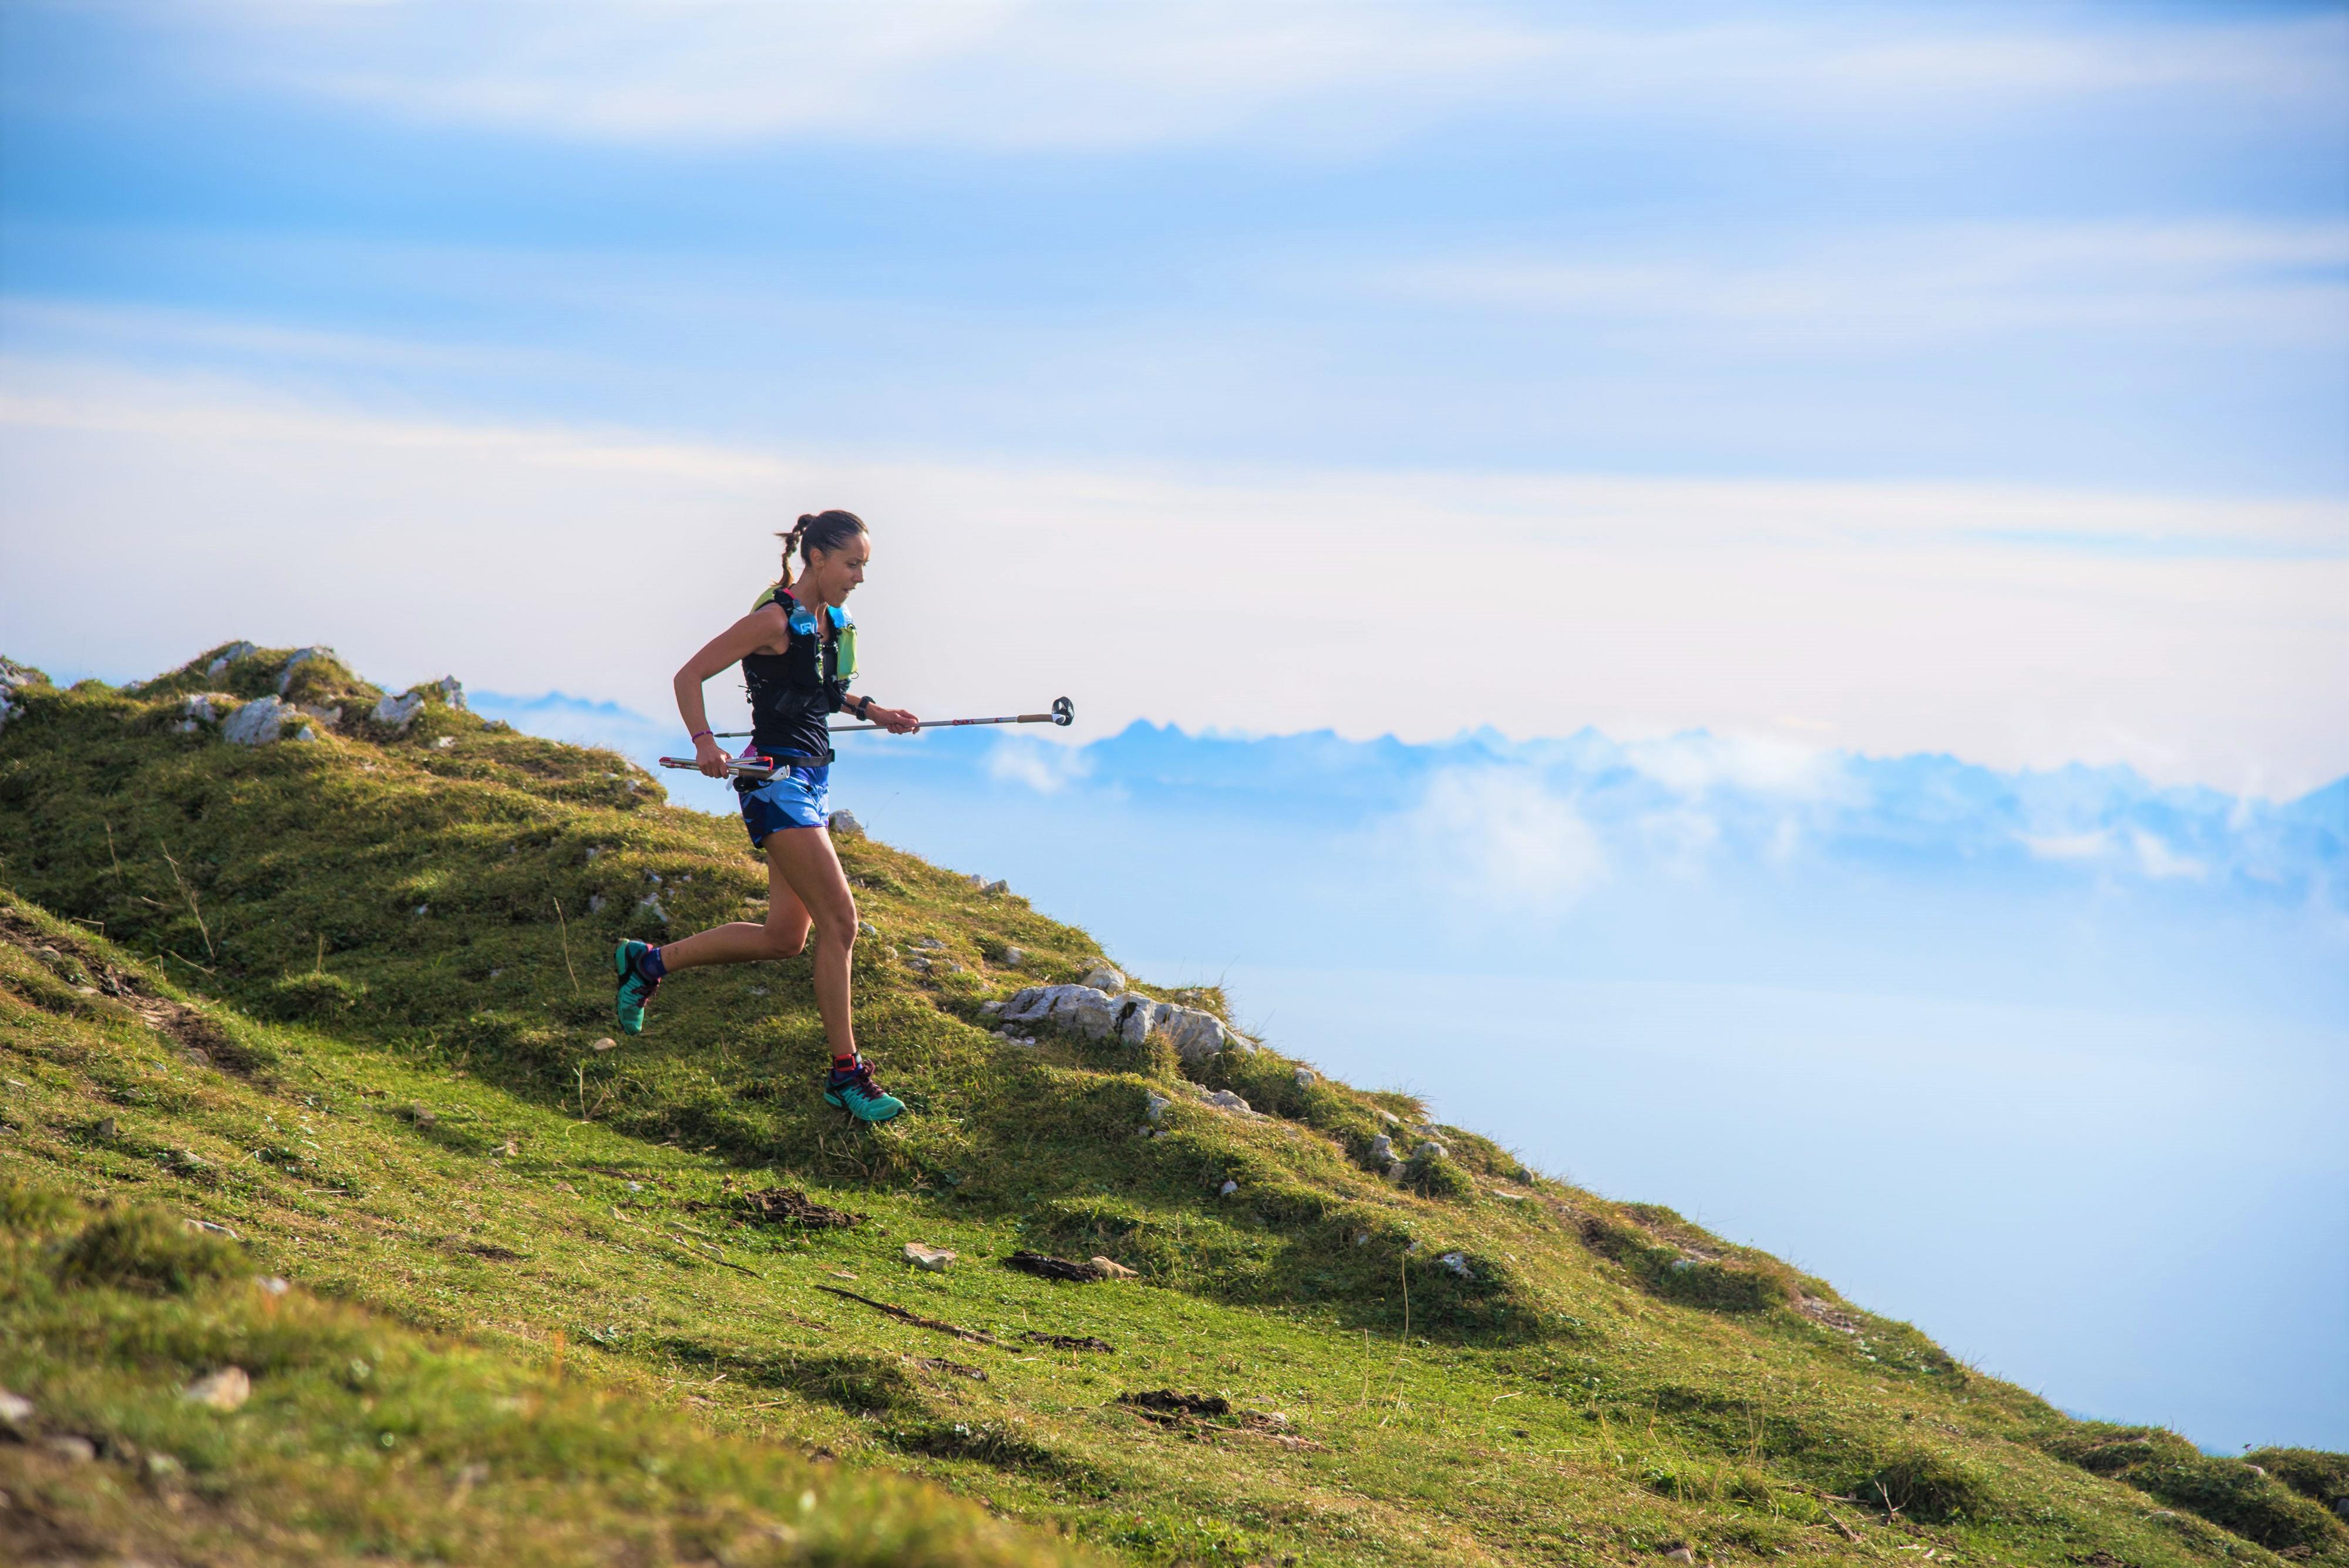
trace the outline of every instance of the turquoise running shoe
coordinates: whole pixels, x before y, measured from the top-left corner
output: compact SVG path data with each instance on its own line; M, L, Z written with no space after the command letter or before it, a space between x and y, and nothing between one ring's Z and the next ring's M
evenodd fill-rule
M874 1082L869 1065L859 1056L851 1069L833 1068L829 1075L823 1098L827 1103L845 1112L849 1117L870 1125L889 1121L905 1110L903 1102L883 1091Z
M617 983L615 1012L621 1031L630 1034L640 1033L644 1025L645 1008L660 984L660 979L646 976L639 960L651 950L648 943L631 940L619 942L614 957Z

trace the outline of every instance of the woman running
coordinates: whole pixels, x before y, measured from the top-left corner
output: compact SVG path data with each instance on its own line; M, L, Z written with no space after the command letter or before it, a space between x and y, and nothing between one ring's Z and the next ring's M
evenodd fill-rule
M903 1102L879 1089L856 1048L851 1015L851 956L858 932L857 907L827 832L828 715L843 709L895 734L919 728L914 713L878 706L869 695L849 701L845 690L854 674L854 627L842 606L863 579L870 551L865 524L852 513L833 510L801 516L783 542L781 578L747 615L698 652L674 678L678 709L694 738L697 765L709 777L725 778L729 761L708 722L702 688L707 680L740 661L753 711L752 742L741 758L770 762L774 770L769 779L737 778L741 812L752 844L764 850L771 877L766 923L732 922L660 947L626 940L616 950L618 1023L625 1033L641 1033L645 1007L667 973L692 967L781 959L802 953L813 929L813 988L833 1058L823 1098L860 1121L882 1123L903 1112ZM795 583L790 562L796 545L804 569Z

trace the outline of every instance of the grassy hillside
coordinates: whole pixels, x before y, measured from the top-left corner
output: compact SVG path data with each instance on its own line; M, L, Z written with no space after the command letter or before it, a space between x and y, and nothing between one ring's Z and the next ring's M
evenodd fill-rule
M1339 1085L1271 1048L1235 1049L1186 1069L1171 1048L1000 1038L985 1006L1026 985L1079 979L1102 955L1084 933L869 839L840 841L871 932L856 948L862 1040L914 1116L852 1131L815 1099L825 1054L802 960L684 974L661 991L648 1033L608 1046L611 942L757 914L765 881L735 822L677 809L626 761L486 725L429 691L404 729L368 718L381 694L326 656L213 652L141 687L56 689L21 671L0 745L0 1386L31 1401L0 1450L1 1532L67 1558L119 1552L216 1563L338 1557L565 1563L1635 1563L1678 1551L1717 1563L1790 1556L2144 1565L2285 1557L2349 1568L2341 1457L2282 1450L2261 1466L2203 1457L2169 1433L2077 1423L1764 1255L1725 1244L1661 1209L1612 1203L1543 1178L1467 1130L1424 1127L1419 1105ZM264 694L298 704L313 739L229 744L219 719ZM1076 1283L1007 1267L1016 1251L1115 1260L1136 1277ZM188 1384L232 1366L252 1378L233 1411L183 1398ZM775 1189L860 1218L838 1227L779 1222ZM908 1241L957 1252L942 1273L908 1264ZM1390 1178L1372 1151L1441 1143ZM1150 992L1222 1012L1216 993ZM1211 1106L1228 1088L1260 1115Z

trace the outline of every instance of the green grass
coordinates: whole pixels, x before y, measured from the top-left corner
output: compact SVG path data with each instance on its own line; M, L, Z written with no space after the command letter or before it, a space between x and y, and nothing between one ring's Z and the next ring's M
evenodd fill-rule
M174 729L189 691L274 692L285 649L202 676L207 659L138 689L30 690L0 753L0 1220L7 1226L0 1382L36 1402L34 1441L0 1448L0 1490L66 1550L221 1561L823 1562L1626 1563L1685 1544L1708 1560L1919 1555L2004 1563L2311 1560L2349 1567L2349 1537L2315 1496L2333 1455L2251 1469L2155 1433L2129 1450L1784 1265L1649 1206L1618 1204L1550 1180L1464 1128L1391 1180L1369 1168L1371 1140L1423 1141L1420 1106L1307 1075L1277 1050L1230 1051L1184 1078L1170 1051L999 1040L981 1004L1026 984L1077 978L1100 951L1085 934L881 844L841 844L873 936L856 949L862 1039L913 1115L875 1132L850 1131L815 1099L825 1054L802 960L683 974L660 992L648 1032L607 1052L611 942L670 930L755 916L765 877L733 823L676 809L625 760L519 736L435 702L399 736L359 719L378 693L327 659L297 668L288 698L345 713L317 742L245 749ZM779 1182L866 1218L854 1228L799 1231L758 1221L741 1195ZM1021 1247L1125 1262L1135 1281L1060 1284L1002 1266ZM227 1414L178 1397L189 1379L232 1363L254 1374L253 1401ZM1119 1396L1162 1387L1227 1399L1227 1415L1158 1419ZM961 1253L945 1274L917 1273L899 1255L915 1240ZM961 1338L877 1313L840 1290L962 1329ZM1200 1099L1226 1086L1265 1114L1243 1119ZM78 1467L46 1442L85 1436L100 1457ZM1110 1352L1055 1349L1030 1334L1106 1340ZM1219 994L1154 992L1222 1011Z

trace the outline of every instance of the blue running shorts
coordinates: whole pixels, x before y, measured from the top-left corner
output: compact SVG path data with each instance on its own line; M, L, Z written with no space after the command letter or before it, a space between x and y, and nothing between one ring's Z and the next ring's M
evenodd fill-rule
M828 765L793 765L763 782L743 780L737 783L743 821L754 847L762 846L767 836L781 829L826 826L828 820Z

